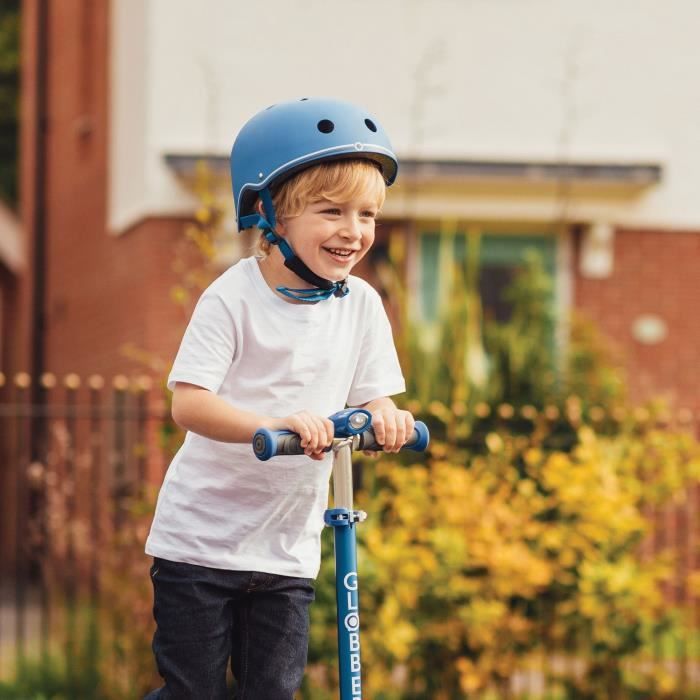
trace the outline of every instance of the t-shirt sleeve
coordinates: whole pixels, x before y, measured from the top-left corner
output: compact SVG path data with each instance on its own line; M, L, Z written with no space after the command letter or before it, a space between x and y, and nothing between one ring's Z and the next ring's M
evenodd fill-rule
M393 339L391 327L379 295L375 293L372 298L372 307L369 313L356 369L348 397L348 406L358 406L378 398L404 392L406 388Z
M178 381L197 385L216 393L223 382L231 365L235 350L235 331L233 319L223 299L217 293L205 292L198 302L195 308L182 340L167 382L168 388L172 391Z

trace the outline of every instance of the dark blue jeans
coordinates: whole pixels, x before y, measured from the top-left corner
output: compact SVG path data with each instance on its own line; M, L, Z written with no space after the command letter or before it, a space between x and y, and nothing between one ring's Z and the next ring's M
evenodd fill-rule
M155 558L150 577L154 588L154 615L157 626L153 641L153 648L159 672L165 682L165 686L149 694L145 700L221 700L230 697L225 683L229 658L236 683L235 699L240 700L292 700L302 681L307 658L309 620L308 608L315 596L311 580L264 573L221 570Z

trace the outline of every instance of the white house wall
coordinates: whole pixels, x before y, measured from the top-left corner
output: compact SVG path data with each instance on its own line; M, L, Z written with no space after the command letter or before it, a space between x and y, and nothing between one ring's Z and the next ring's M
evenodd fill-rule
M589 0L318 0L247 2L236 0L116 0L112 4L112 69L110 226L119 231L144 215L183 211L193 202L163 161L164 153L227 153L237 131L251 114L277 101L306 96L335 96L363 103L387 127L399 155L431 159L560 160L657 163L663 166L662 184L633 200L599 204L615 224L700 229L700 92L697 88L700 71L700 3L695 0ZM500 211L516 218L549 217L557 205L547 198L527 202L504 195L501 201L473 196L469 202L448 202L452 214L494 216ZM442 207L431 200L424 204L428 216ZM578 202L583 215L597 203ZM393 213L402 213L398 198Z

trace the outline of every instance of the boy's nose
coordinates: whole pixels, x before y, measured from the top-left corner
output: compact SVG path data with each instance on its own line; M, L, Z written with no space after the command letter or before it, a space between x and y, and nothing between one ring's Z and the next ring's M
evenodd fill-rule
M348 217L346 221L344 222L340 233L346 237L353 240L360 238L362 234L359 220L355 217Z

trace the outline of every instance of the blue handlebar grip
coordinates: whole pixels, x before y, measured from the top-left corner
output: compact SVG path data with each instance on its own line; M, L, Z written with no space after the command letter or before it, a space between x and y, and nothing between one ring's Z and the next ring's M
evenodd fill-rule
M413 434L401 449L403 450L408 449L415 451L424 451L427 447L429 443L429 431L427 425L421 421L416 421ZM382 451L382 447L376 440L373 429L370 428L360 435L360 441L357 449L372 451Z
M402 449L409 449L415 451L424 451L428 446L430 438L429 434L429 430L426 424L421 421L416 421L414 428L414 433L412 438L406 443Z
M286 455L303 454L304 451L300 444L300 439L298 435L290 431L275 431L264 428L260 428L254 435L252 443L254 452L258 459L262 461L266 461L277 455Z

